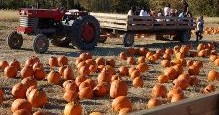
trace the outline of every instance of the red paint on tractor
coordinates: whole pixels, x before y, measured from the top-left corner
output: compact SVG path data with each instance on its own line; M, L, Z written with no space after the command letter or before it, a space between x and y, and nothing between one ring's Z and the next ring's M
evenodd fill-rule
M84 41L88 43L92 41L93 40L95 35L95 31L93 26L90 24L88 23L82 27L82 33L81 34Z

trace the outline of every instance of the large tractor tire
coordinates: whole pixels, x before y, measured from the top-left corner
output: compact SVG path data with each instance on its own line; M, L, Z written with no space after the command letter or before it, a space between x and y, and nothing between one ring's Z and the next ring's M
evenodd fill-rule
M47 37L45 35L41 34L37 35L34 39L33 44L33 50L37 53L41 54L45 53L48 49L49 45L49 41Z
M70 37L72 41L73 45L75 45L78 49L83 50L90 50L95 48L99 39L100 39L100 25L97 19L94 17L90 15L88 15L86 16L80 17L74 21L74 22L71 29Z
M129 47L133 45L134 43L134 34L131 33L127 33L123 35L123 44L125 47Z
M12 49L21 49L21 48L23 44L23 39L22 35L18 33L15 31L11 33L10 33L6 39L8 46Z

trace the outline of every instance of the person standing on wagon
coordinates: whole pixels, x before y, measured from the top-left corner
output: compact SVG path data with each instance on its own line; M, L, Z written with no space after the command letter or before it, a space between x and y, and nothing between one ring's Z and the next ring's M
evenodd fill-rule
M183 7L183 11L185 14L186 17L189 11L188 6L189 8L189 6L186 0L182 0Z

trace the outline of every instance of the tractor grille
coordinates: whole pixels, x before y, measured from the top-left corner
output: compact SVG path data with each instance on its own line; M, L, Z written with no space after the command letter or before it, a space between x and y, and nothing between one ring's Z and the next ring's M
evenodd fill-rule
M24 17L20 17L20 26L27 27L34 27L34 25L35 19L33 18Z

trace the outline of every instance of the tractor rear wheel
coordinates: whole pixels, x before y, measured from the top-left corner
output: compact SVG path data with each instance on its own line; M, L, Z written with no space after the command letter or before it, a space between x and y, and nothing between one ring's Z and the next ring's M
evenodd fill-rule
M40 53L41 54L46 52L47 51L49 46L49 42L48 38L44 35L42 34L37 35L34 39L33 45L33 49L36 53Z
M73 25L72 23L72 27L71 31L70 36L72 40L73 45L75 45L78 49L83 50L89 50L94 49L97 44L97 42L100 38L100 25L97 19L94 17L90 15L85 16L81 17L80 17L74 21Z
M130 33L127 33L123 35L123 44L125 47L129 47L133 45L134 41L134 34Z
M21 49L21 48L23 44L23 39L22 35L18 33L15 31L11 33L10 33L6 39L8 46L12 49Z

